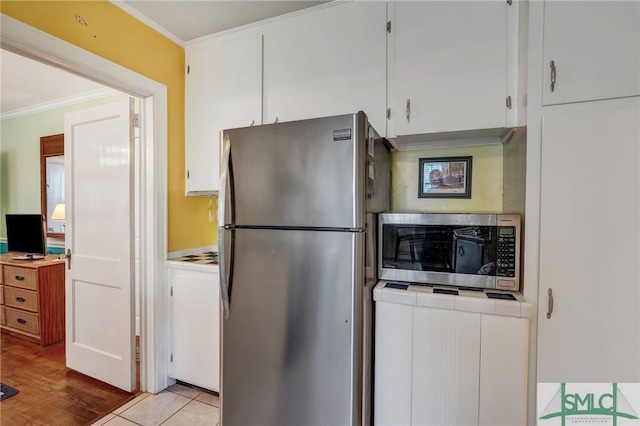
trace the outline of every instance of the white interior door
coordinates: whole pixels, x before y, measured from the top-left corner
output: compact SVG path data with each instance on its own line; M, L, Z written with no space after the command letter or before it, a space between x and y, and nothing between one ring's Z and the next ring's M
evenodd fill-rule
M133 177L133 98L65 114L66 212L66 250L71 252L66 277L66 357L67 367L130 392L135 386L133 315L134 304L133 197L132 185Z

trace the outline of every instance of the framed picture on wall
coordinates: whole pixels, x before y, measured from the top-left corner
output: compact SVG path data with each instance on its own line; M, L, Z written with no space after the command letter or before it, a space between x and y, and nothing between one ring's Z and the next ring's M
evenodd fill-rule
M471 198L471 180L472 156L467 156L463 157L419 158L419 171L418 198Z

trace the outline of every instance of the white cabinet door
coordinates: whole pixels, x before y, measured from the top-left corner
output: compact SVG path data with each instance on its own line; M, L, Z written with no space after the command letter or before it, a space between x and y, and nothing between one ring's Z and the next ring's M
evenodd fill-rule
M374 383L374 425L411 425L412 362L413 336L413 306L392 303L376 302L376 311Z
M411 425L456 426L478 424L479 379L480 370L480 331L481 315L477 313L462 312L439 309L415 307L414 312L413 333L412 392L412 410Z
M186 53L187 73L185 81L186 88L185 99L185 129L186 193L197 194L201 192L217 191L219 187L219 134L222 129L250 126L252 124L261 124L262 106L262 34L255 32L244 32L221 37L187 46Z
M479 415L479 426L503 426L526 425L527 407L528 349L529 335L529 319L494 315L482 315L481 330L480 394Z
M544 7L544 75L543 101L545 105L640 95L640 1L546 1ZM555 87L551 92L551 81L552 77L551 60L555 67Z
M169 268L169 282L172 293L170 300L171 304L171 355L172 359L170 371L173 378L208 389L219 392L220 345L219 322L220 318L219 301L219 277L217 271L206 272Z
M464 1L458 2L440 1L390 2L391 32L389 36L389 75L391 114L396 136L504 127L506 123L507 51L507 2L487 1Z
M352 2L319 10L303 15L273 23L264 28L264 123L270 123L320 117L364 111L377 132L384 136L386 127L386 4L382 2Z
M543 115L542 142L539 302L538 323L538 382L605 382L640 382L640 274L638 263L640 252L640 172L638 165L640 154L640 106L625 108L604 108ZM548 288L553 292L553 310L550 319L546 318L548 307Z

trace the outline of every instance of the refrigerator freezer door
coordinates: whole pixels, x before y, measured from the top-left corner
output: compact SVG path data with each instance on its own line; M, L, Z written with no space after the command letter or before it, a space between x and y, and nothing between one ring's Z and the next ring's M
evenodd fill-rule
M242 226L311 227L363 228L364 224L364 210L365 188L367 175L365 168L367 155L366 148L367 122L365 113L338 116L229 130L223 131L223 139L227 136L230 143L229 188L226 204L233 214L227 214L224 223Z
M232 277L229 318L223 321L221 415L224 426L268 425L281 426L359 425L361 421L361 319L364 234L348 232L234 229L235 260L231 271Z

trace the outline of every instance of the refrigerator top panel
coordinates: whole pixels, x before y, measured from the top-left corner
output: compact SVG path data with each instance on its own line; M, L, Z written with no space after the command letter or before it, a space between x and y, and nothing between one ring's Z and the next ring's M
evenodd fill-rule
M226 184L226 196L221 208L225 209L224 225L255 227L363 228L368 180L367 176L368 152L374 155L373 142L369 143L376 131L371 131L365 113L360 113L227 130L222 133L221 140L223 164L225 145L229 148L228 176ZM222 164L223 174L226 167Z

